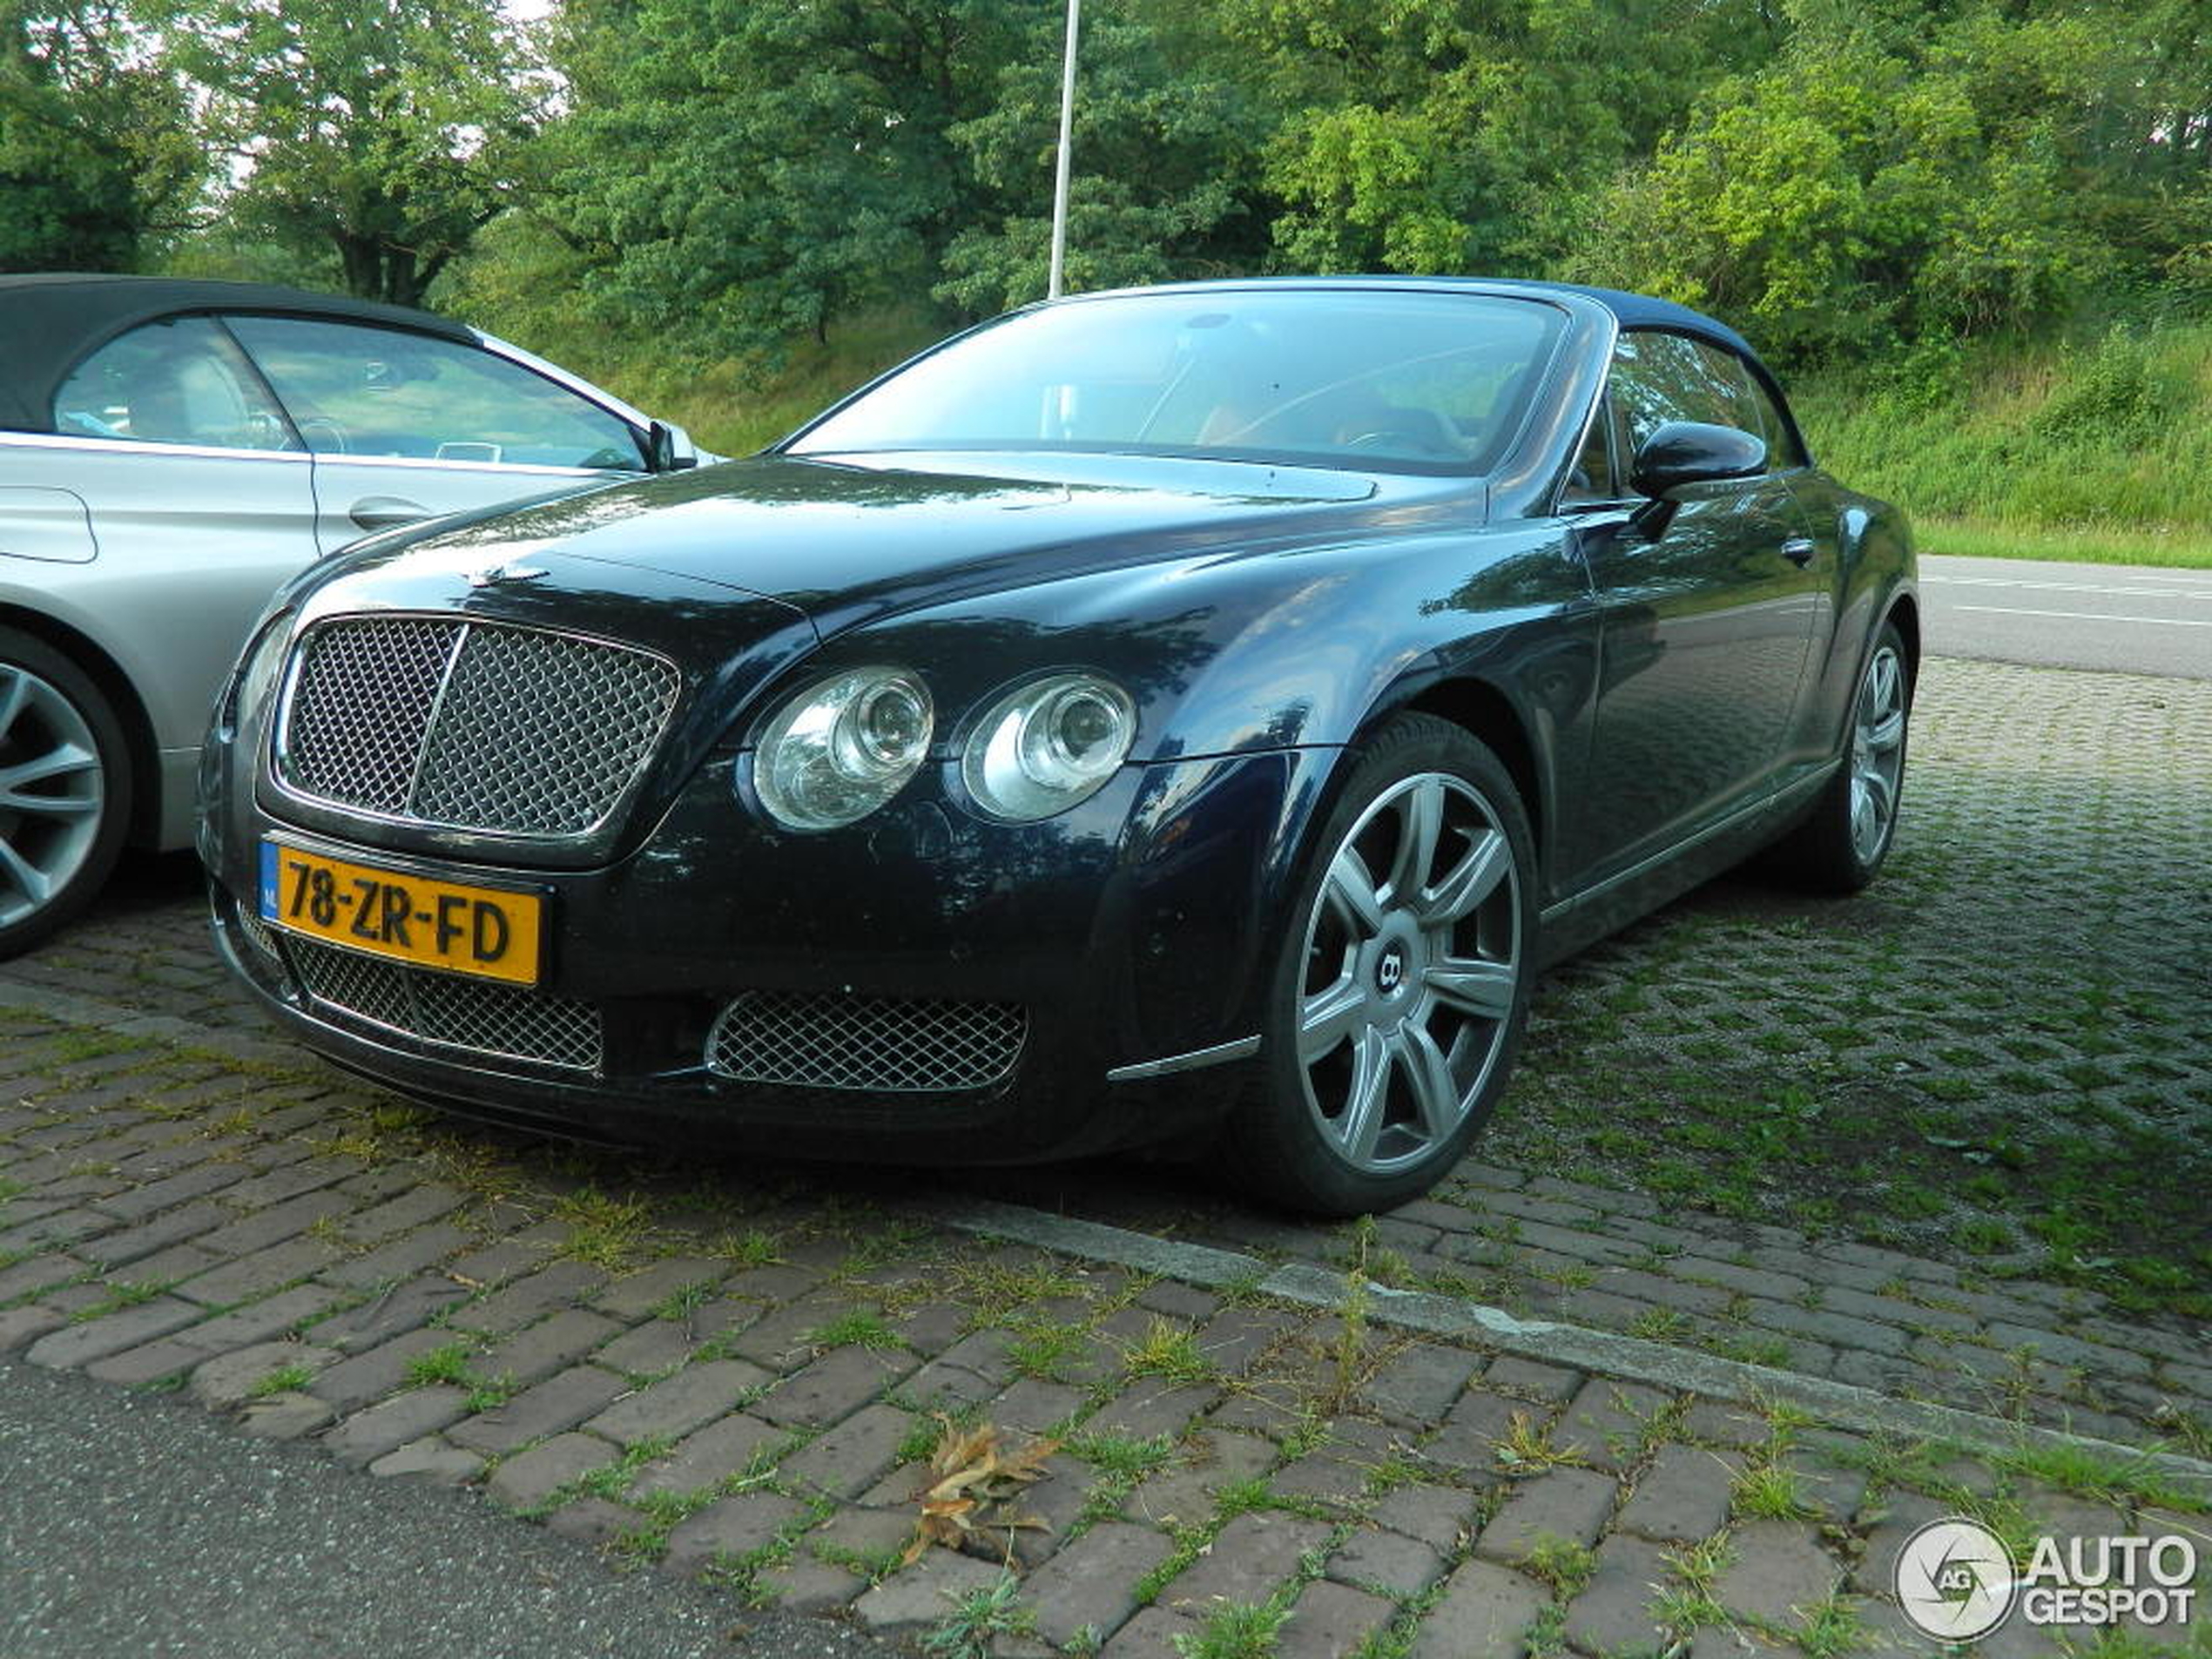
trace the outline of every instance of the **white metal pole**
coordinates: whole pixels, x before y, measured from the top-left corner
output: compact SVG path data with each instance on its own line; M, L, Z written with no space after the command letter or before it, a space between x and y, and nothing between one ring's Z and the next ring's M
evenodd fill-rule
M1048 298L1057 299L1063 292L1064 260L1070 188L1070 153L1081 0L1068 0L1061 107L1049 276Z

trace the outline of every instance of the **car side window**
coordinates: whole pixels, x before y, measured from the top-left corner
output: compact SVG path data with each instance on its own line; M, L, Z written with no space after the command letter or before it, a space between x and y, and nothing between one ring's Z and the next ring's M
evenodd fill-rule
M185 316L149 323L120 335L85 358L57 390L51 412L57 434L161 444L202 446L267 451L298 450L302 443L238 347L219 325L206 316Z
M1741 355L1703 341L1696 346L1729 412L1724 423L1762 438L1768 446L1770 471L1803 465L1804 458L1790 426L1764 384Z
M1791 423L1776 397L1763 381L1739 360L1737 365L1748 381L1750 399L1757 410L1770 449L1770 469L1784 469L1807 465L1807 456Z
M1726 406L1695 343L1682 335L1640 330L1622 332L1617 341L1608 385L1609 395L1625 419L1631 455L1659 427L1670 421L1696 421L1732 425Z
M479 347L406 330L300 318L246 315L230 319L231 327L283 402L314 453L587 469L641 469L645 462L637 435L626 421L526 368Z
M1608 401L1602 398L1581 449L1561 495L1562 506L1583 505L1615 500L1627 493L1623 475L1626 468L1616 465L1613 441L1614 417Z

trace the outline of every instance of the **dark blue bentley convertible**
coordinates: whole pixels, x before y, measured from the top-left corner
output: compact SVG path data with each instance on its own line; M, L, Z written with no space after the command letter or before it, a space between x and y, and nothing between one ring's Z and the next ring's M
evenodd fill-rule
M1919 635L1912 554L1900 516L1817 469L1773 380L1734 332L1680 307L1627 294L1524 282L1322 279L1217 283L1084 297L1029 308L965 333L867 388L764 455L507 514L388 533L323 563L282 593L238 666L207 750L204 841L220 949L306 1043L347 1069L457 1110L571 1133L929 1163L1027 1160L1211 1133L1238 1177L1299 1208L1353 1213L1417 1193L1461 1155L1505 1086L1537 969L1762 847L1828 890L1856 889L1881 865L1895 824Z

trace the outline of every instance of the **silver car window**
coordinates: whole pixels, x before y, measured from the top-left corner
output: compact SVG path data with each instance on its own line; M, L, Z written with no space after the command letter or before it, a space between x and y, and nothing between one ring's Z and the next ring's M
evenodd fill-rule
M402 330L298 318L240 315L227 321L287 408L311 449L320 454L599 469L637 469L644 460L634 428L619 417L530 370L475 347Z
M141 326L117 338L88 356L57 390L52 414L54 431L64 435L156 443L266 450L299 449L301 442L236 345L216 321L203 316L185 316Z

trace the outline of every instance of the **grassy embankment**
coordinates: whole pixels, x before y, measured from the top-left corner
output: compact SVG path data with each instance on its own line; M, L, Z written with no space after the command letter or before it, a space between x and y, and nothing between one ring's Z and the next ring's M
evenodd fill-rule
M1887 376L1862 369L1804 377L1792 385L1797 412L1822 462L1851 484L1905 505L1925 552L2212 569L2212 325L2188 324L2143 331L2118 330L2086 343L1988 346L1946 362L1915 364ZM654 346L607 340L530 342L657 414L684 422L704 446L729 455L749 453L936 337L936 326L916 313L893 311L857 316L833 329L829 344L795 343L780 367L764 374L730 361L698 366L667 362Z
M1923 552L2212 569L2212 327L2200 323L2111 332L2086 344L1991 347L1914 383L1900 376L1885 388L1865 372L1813 377L1794 387L1794 407L1822 463L1854 485L1904 504L1913 518Z

